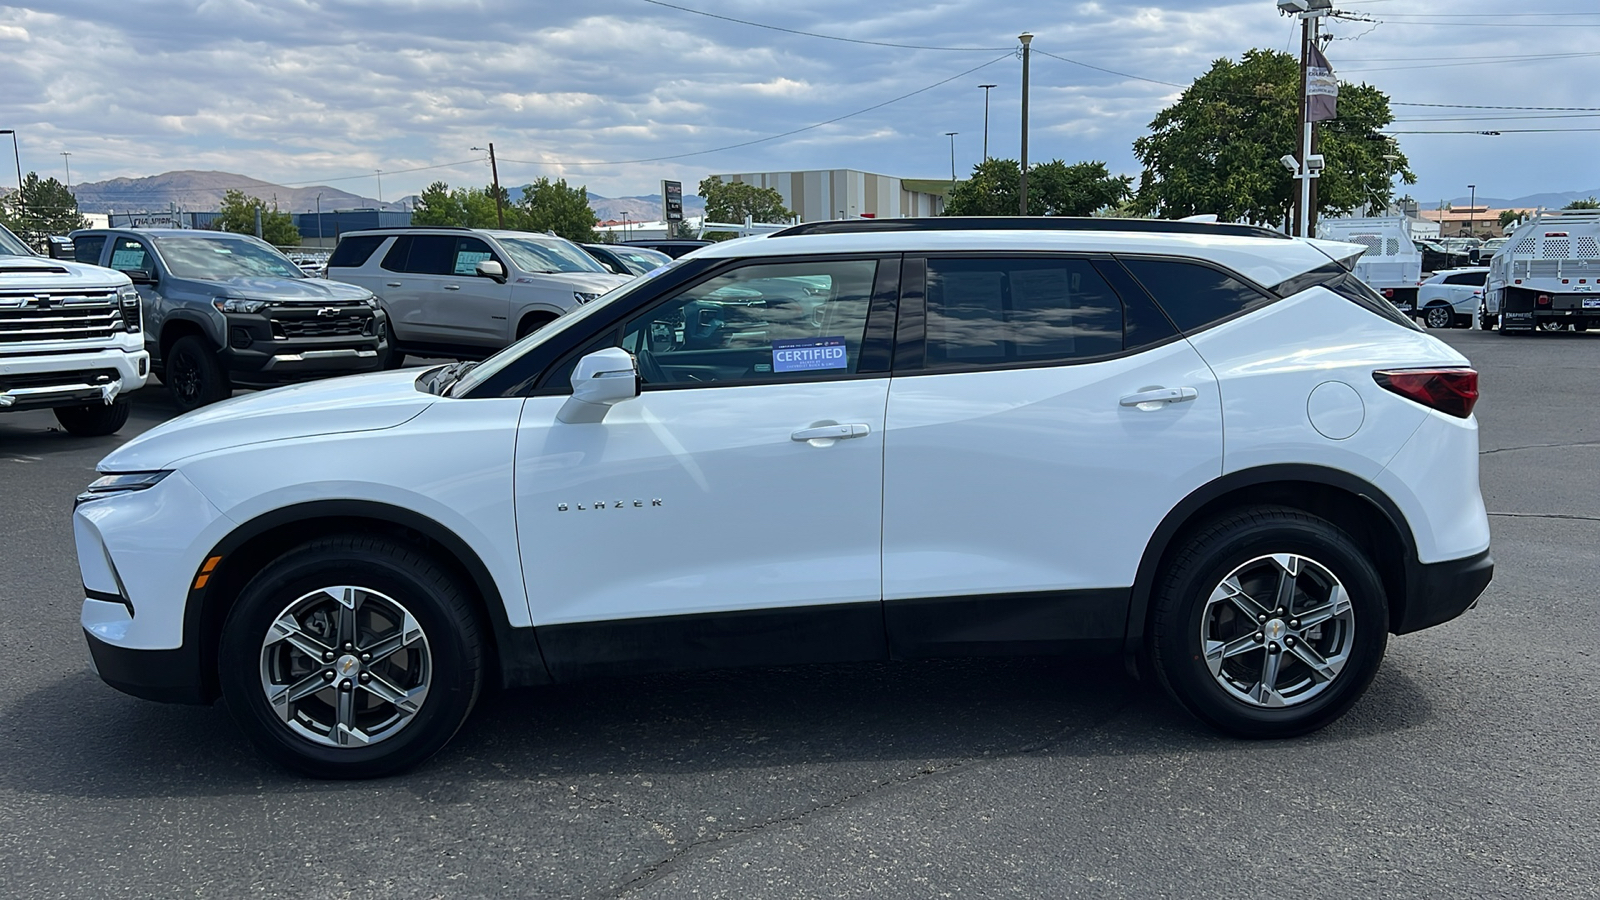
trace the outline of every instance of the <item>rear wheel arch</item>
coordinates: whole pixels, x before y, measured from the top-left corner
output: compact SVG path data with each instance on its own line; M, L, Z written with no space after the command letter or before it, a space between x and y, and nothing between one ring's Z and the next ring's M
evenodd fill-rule
M196 649L202 696L209 701L219 696L218 650L225 621L243 589L262 568L292 548L320 538L338 535L382 535L415 546L456 577L473 595L478 612L486 626L489 665L487 684L507 686L544 683L550 680L531 628L513 628L509 623L500 589L476 552L450 529L410 509L368 501L341 500L314 502L272 511L240 525L205 556L222 558L199 589L191 589L184 623L184 644Z
M1326 520L1344 531L1367 553L1380 574L1389 603L1390 631L1404 620L1407 592L1406 561L1416 557L1415 541L1398 506L1375 486L1349 473L1317 466L1291 465L1268 466L1227 474L1192 493L1171 510L1154 532L1141 559L1133 588L1124 650L1130 654L1142 653L1148 633L1152 598L1163 573L1194 530L1228 512L1255 506L1281 506L1299 510Z

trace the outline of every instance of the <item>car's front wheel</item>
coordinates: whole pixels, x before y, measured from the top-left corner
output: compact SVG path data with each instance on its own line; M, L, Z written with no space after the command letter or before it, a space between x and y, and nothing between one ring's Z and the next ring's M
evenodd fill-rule
M1449 306L1432 306L1425 311L1424 318L1427 327L1431 329L1446 329L1454 326L1454 312Z
M204 338L197 335L188 335L177 340L167 352L163 379L176 405L185 412L225 399L231 394L232 389L228 374L222 366L212 345Z
M126 398L121 398L110 404L99 403L80 406L58 407L54 411L57 420L68 433L77 436L105 436L117 432L128 420L131 410L131 401Z
M1228 514L1201 527L1178 552L1154 599L1150 654L1160 678L1176 699L1194 715L1221 731L1247 738L1290 738L1322 728L1344 714L1362 695L1379 667L1387 644L1387 600L1376 568L1350 537L1329 522L1295 509L1261 507Z
M413 548L380 537L342 536L311 541L278 557L248 583L225 622L219 656L222 691L232 713L263 755L281 765L320 778L368 778L399 772L424 760L443 747L464 722L481 690L485 666L481 632L467 591L443 568Z

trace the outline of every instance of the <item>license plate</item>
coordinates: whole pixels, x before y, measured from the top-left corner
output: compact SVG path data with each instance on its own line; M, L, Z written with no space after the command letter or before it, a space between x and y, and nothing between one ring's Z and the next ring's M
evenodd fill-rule
M1600 298L1584 298L1582 301L1582 309L1600 309Z

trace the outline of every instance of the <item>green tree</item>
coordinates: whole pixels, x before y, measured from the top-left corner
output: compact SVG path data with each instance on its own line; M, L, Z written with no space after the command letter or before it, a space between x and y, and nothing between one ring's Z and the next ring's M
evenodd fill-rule
M43 238L52 235L63 235L73 230L88 227L89 223L79 212L76 199L69 189L52 177L41 180L35 172L29 172L23 181L20 190L10 193L0 205L0 222L20 237L38 246Z
M1144 166L1134 205L1142 212L1172 218L1211 213L1223 219L1279 224L1287 221L1299 186L1279 158L1296 153L1300 139L1297 99L1300 75L1297 61L1286 53L1256 49L1245 52L1240 62L1221 58L1150 123L1151 133L1134 141L1134 152ZM1393 120L1387 96L1372 86L1340 83L1339 118L1319 124L1320 150L1327 164L1319 180L1317 210L1323 213L1346 213L1365 206L1386 208L1393 196L1392 177L1397 174L1406 185L1416 180L1395 143L1376 134Z
M1600 209L1600 200L1592 196L1585 199L1574 200L1563 207L1563 209L1572 210L1589 210Z
M276 246L298 246L301 242L301 236L289 213L278 211L275 207L270 209L262 199L248 196L238 189L231 189L225 192L216 226L220 230L236 233L254 235L256 231L256 215L259 210L263 240Z
M784 206L782 195L774 188L761 188L740 182L724 182L718 177L708 177L699 183L698 192L706 203L706 221L742 224L748 215L754 223L786 223L796 214Z
M569 187L564 178L554 181L543 177L524 188L523 196L513 208L507 210L507 227L538 232L549 231L573 241L590 242L595 241L594 226L598 220L589 206L586 186Z
M482 228L494 228L499 226L493 187L451 189L446 182L439 181L431 184L420 194L412 219L413 224L432 226L456 226ZM507 192L501 187L501 202L508 210L511 206ZM508 228L512 221L508 218Z
M1529 214L1529 210L1515 210L1507 209L1500 212L1498 218L1498 223L1501 228L1505 228L1517 220Z
M1110 175L1104 163L1097 161L1068 164L1059 159L1029 166L1028 214L1042 216L1089 216L1102 209L1115 206L1131 197L1132 177ZM1016 160L990 158L974 166L972 177L954 186L948 195L944 214L982 216L1017 215L1019 210L1020 166Z

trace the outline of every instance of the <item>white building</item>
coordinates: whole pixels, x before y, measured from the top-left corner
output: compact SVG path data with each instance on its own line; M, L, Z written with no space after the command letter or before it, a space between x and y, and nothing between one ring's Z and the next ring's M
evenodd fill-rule
M777 190L787 207L797 214L801 222L863 217L894 218L917 216L936 216L942 214L950 182L930 179L907 179L847 169L768 173L721 174L712 176L725 182L744 183Z

